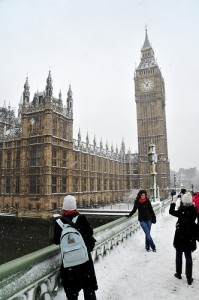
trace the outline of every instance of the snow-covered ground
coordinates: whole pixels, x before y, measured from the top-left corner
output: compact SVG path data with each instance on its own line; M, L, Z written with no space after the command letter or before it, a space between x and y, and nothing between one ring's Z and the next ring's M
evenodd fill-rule
M152 300L156 299L160 300L173 299L180 300L189 299L194 300L199 299L199 249L193 252L193 275L194 281L191 286L188 285L183 271L182 281L174 277L175 269L175 250L172 244L177 218L173 217L168 214L168 207L163 214L157 217L157 223L152 226L152 236L156 245L157 249L156 253L146 251L144 247L144 234L141 229L129 238L114 250L100 262L95 263L96 277L97 275L99 289L96 293L98 300ZM63 291L54 300L65 300L66 298ZM84 300L82 292L81 292L78 300Z

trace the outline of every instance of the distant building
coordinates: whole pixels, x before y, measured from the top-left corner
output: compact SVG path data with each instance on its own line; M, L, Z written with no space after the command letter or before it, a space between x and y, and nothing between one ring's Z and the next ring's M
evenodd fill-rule
M199 191L199 173L196 167L192 167L194 168L183 169L185 168L180 168L177 173L171 170L171 186L176 186L177 189L180 190L182 186L188 190Z
M61 207L64 195L68 194L72 194L77 197L78 207L85 207L90 206L95 207L109 203L120 202L126 192L138 187L138 175L137 154L126 153L124 141L122 143L120 150L109 149L108 143L104 148L101 140L98 147L95 136L91 145L88 134L87 133L86 142L82 142L80 131L77 140L73 140L73 100L71 87L69 87L66 102L63 103L61 91L56 99L53 95L53 88L51 74L49 71L45 91L35 93L32 101L30 100L29 83L27 77L24 87L23 96L19 105L18 116L17 118L10 106L0 108L0 204L1 208L8 209L12 207L17 210L25 212L55 210Z
M141 52L141 60L138 67L135 70L134 78L135 86L135 98L137 110L138 149L139 168L139 177L140 187L149 190L151 183L150 167L147 156L148 152L148 148L151 143L156 145L157 161L156 169L157 175L157 182L160 192L160 197L166 197L168 194L168 189L170 185L170 169L168 156L167 139L166 117L165 104L166 106L165 97L165 84L159 67L155 59L153 49L150 44L146 30L145 40Z

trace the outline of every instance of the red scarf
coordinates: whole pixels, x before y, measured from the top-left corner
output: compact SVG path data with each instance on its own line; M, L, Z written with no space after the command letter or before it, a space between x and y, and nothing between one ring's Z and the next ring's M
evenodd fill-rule
M64 212L63 216L66 216L72 214L77 214L77 211L75 210L71 210Z
M144 203L147 199L146 198L142 199L140 197L139 201L140 203Z

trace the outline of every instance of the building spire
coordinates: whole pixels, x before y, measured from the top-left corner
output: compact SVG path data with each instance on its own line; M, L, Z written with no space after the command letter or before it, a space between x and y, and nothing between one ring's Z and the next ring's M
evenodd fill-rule
M109 151L109 148L108 141L106 141L106 151Z
M101 137L100 144L100 152L103 148L103 144L102 139Z
M88 132L87 130L86 141L86 146L88 149L89 143L89 137Z
M80 129L79 127L78 136L78 145L80 148L81 138L81 134Z
M30 96L30 92L29 91L30 87L28 81L28 77L26 77L26 81L24 85L23 98L23 102L24 104L29 102Z
M145 28L145 38L144 43L141 50L141 61L139 65L136 69L136 71L140 69L143 69L153 67L157 65L157 62L155 61L154 52L152 47L149 41L147 30L147 28Z
M95 150L97 142L96 141L96 137L94 133L93 145Z
M71 85L69 85L69 89L67 95L67 115L69 118L73 118L73 96L71 88Z
M121 148L122 151L125 155L125 147L126 149L124 139L122 139Z
M49 73L48 77L46 81L47 85L46 86L46 96L50 98L51 99L52 98L53 90L52 84L51 71L49 71Z
M60 90L58 98L58 104L60 109L63 109L62 94L61 89Z
M145 39L142 49L142 51L144 51L148 49L151 49L152 48L151 45L149 41L147 30L147 26L145 26Z

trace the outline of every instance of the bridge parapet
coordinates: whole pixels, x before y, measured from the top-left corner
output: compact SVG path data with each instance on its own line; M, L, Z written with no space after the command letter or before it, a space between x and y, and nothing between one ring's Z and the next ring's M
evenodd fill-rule
M1 265L0 272L0 300L51 300L56 296L61 287L59 273L61 261L59 246L54 245L50 246ZM129 219L124 217L94 229L94 235L97 240L95 247L92 253L92 256L94 261L102 259L102 257L108 253L125 239L134 233L140 227L136 215ZM160 211L160 206L158 202L153 206L156 214Z

